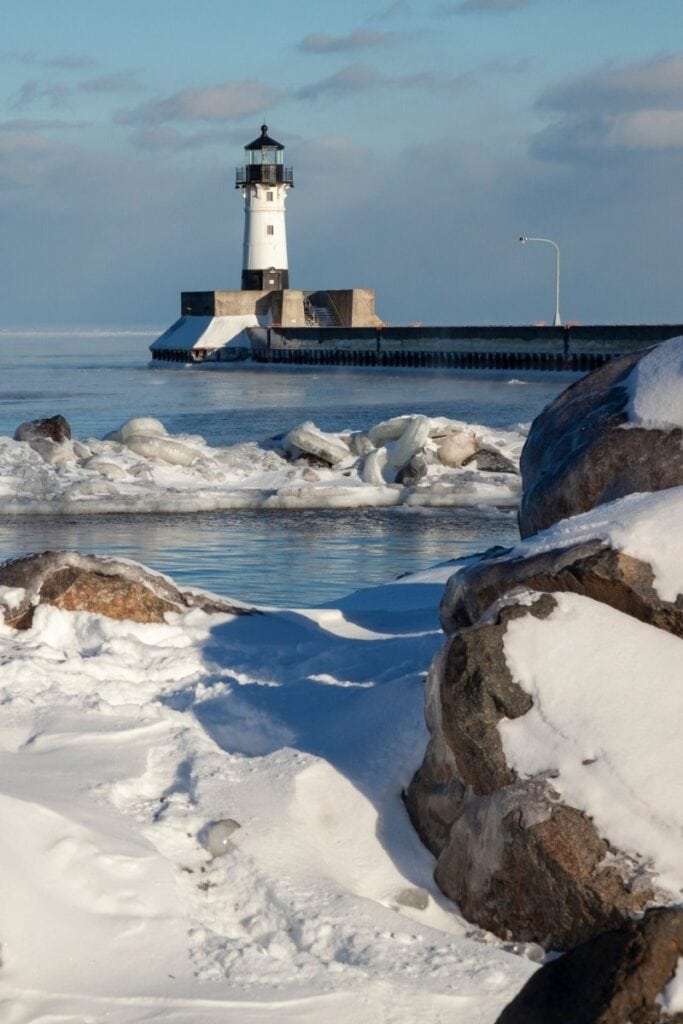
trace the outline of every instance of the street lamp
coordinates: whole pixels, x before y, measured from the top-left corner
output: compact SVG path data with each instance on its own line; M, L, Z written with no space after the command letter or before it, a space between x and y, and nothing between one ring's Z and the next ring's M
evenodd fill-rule
M556 255L556 297L554 326L561 326L561 321L559 308L560 290L560 252L558 244L550 239L537 237L519 236L519 244L525 244L529 242L538 242L550 245L555 249Z

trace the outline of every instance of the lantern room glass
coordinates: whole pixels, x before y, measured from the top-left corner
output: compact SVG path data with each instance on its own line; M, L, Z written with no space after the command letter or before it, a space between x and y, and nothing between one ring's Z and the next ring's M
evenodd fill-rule
M263 148L252 150L246 150L246 163L251 166L264 164L271 165L283 165L283 150L279 150L274 147L261 147Z

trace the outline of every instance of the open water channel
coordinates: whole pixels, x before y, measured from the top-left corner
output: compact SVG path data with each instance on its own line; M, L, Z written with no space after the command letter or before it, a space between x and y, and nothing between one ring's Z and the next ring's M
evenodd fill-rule
M391 416L414 412L501 427L530 421L572 379L571 375L417 370L243 367L229 370L149 368L147 348L155 332L0 331L0 434L12 434L21 421L61 413L70 422L74 437L101 437L133 416L154 416L171 432L200 434L215 446L278 435L307 419L324 430L363 429ZM173 575L177 581L249 601L277 605L309 605L332 600L359 587L375 584L494 544L514 542L517 535L514 514L493 509L398 509L212 512L207 514L26 516L0 516L0 555L3 559L50 548L122 555Z

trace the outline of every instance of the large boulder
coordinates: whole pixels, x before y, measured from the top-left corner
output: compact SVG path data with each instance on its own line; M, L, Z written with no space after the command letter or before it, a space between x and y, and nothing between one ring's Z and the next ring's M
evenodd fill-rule
M683 771L683 759L676 724L683 714L680 668L683 643L683 346L683 337L612 363L569 388L534 423L522 456L524 495L520 516L522 535L537 534L509 551L498 549L468 559L447 584L439 612L449 640L429 671L425 715L431 736L423 762L406 793L407 809L422 839L437 858L435 877L442 891L455 900L466 917L501 936L564 950L624 921L650 903L675 904L683 890L683 812L676 788Z
M518 516L522 537L530 536L554 523L630 493L659 490L683 484L683 338L676 338L649 350L617 358L573 384L548 405L533 423L521 457L523 496Z
M649 564L614 548L599 537L559 548L538 551L523 555L509 550L472 562L449 579L441 601L440 612L442 625L447 635L478 622L487 609L507 595L520 590L551 593L570 592L589 597L679 636L683 636L683 596L679 595L675 601L665 601L655 589L653 570Z
M585 813L562 802L546 772L522 780L507 761L499 729L500 721L517 719L531 710L534 701L512 677L503 645L510 622L527 617L545 620L557 607L554 598L546 593L529 602L501 607L495 617L453 634L432 667L428 681L427 722L432 735L425 759L406 793L407 808L422 839L438 858L434 877L442 891L457 902L465 917L507 939L536 942L555 949L566 949L619 922L646 903L653 891L632 884L638 870L625 862L606 863L610 846Z
M170 580L135 563L72 552L47 552L11 560L0 565L0 588L5 588L5 624L18 629L26 629L31 626L35 609L40 603L71 611L88 611L121 620L126 619L144 623L163 622L167 612L180 612L196 607L208 613L244 614L251 610L243 606L198 592L178 589Z
M620 928L600 934L561 957L548 963L531 978L513 1001L503 1011L495 1024L652 1024L683 1024L683 1013L670 1007L667 991L683 955L683 909L650 909L642 919L625 922Z

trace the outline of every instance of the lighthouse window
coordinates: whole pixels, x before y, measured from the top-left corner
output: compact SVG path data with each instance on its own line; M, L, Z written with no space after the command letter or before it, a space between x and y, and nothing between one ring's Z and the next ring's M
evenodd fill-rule
M274 199L274 192L272 191L267 191L266 194L266 200L269 201L273 201Z
M266 230L267 234L269 235L273 235L274 233L274 226L272 225L267 225Z

